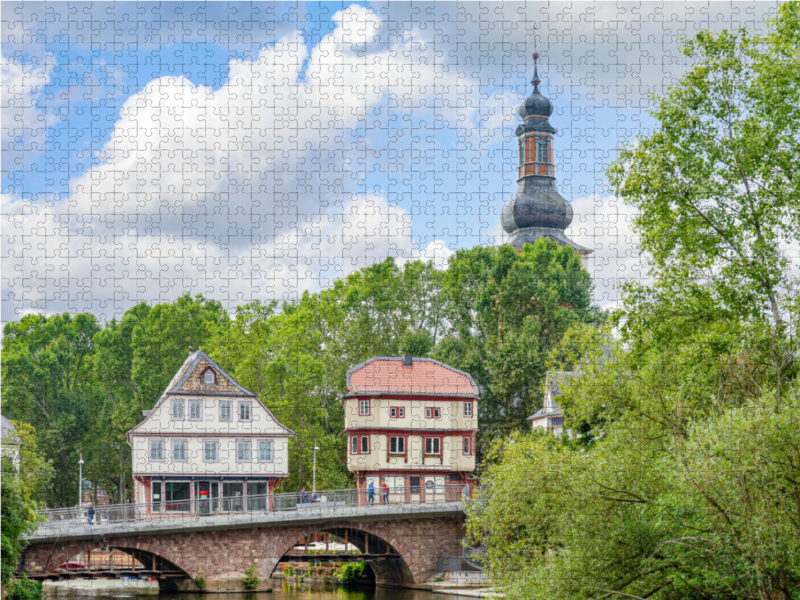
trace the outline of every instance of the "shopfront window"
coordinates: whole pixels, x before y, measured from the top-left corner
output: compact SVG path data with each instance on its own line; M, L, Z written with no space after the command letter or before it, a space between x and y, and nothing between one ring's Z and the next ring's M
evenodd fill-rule
M165 512L190 512L190 482L166 482L165 487Z

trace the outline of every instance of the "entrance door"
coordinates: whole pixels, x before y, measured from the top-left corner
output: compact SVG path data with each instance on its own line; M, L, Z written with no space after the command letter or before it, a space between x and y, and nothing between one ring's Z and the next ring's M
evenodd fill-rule
M159 480L158 482L152 482L151 495L151 501L152 505L151 512L156 513L161 513L162 489L162 484Z
M445 499L444 494L445 489L444 484L445 480L444 476L425 476L425 498L426 502L442 501Z
M401 476L394 476L385 478L390 491L389 496L389 502L399 502L401 503L405 501L405 478Z
M411 502L421 502L421 489L420 476L409 476L409 486L410 498Z
M196 483L196 489L195 493L197 500L197 514L202 515L209 515L213 513L212 502L214 497L212 494L211 489L212 485L218 485L218 484L206 481L201 481Z

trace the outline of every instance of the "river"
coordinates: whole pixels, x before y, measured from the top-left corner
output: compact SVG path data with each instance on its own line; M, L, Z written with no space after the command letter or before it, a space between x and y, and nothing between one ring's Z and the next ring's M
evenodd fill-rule
M414 590L387 588L365 588L347 589L336 586L311 584L305 585L276 581L272 592L242 593L161 593L156 596L150 595L138 595L121 590L115 593L100 592L90 593L77 593L62 591L55 595L48 594L44 597L49 599L68 600L271 600L465 600L465 597L420 590Z

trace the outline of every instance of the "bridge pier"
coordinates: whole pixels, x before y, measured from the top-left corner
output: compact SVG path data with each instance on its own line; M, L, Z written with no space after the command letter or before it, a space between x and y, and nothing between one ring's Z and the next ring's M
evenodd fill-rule
M194 579L202 575L209 590L241 590L245 571L252 561L256 564L258 578L267 583L283 556L293 548L295 544L318 531L328 531L343 538L346 529L349 541L363 551L375 550L384 555L388 547L395 558L370 562L379 585L408 586L420 583L436 573L437 556L452 556L461 554L461 541L465 534L465 516L449 514L444 516L431 512L404 518L393 518L389 515L377 515L368 519L345 518L336 520L308 519L304 522L259 526L255 523L199 528L195 526L185 533L176 528L135 533L121 528L73 536L68 528L51 536L35 535L29 538L30 544L23 555L22 568L28 574L43 574L81 553L100 547L108 547L128 552L149 568L155 556L157 563L172 571L185 573L187 579Z

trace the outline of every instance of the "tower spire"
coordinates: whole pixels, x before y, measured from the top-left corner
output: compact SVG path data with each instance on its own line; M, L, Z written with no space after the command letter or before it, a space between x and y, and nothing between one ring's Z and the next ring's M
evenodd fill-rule
M556 186L554 152L554 145L556 130L548 121L554 110L552 102L542 94L539 88L541 81L538 71L539 52L535 50L532 55L534 62L533 91L518 109L523 122L515 132L519 140L520 161L519 168L518 190L512 199L503 209L501 218L504 230L509 234L509 244L519 252L526 243L533 244L538 238L548 238L563 246L568 245L576 249L581 256L584 267L588 269L588 257L592 250L582 247L568 238L563 231L571 224L573 216L572 206L560 194Z
M538 86L541 82L538 72L538 60L540 56L538 52L534 51L532 55L534 62L534 73L533 78L531 82L534 85L535 89L534 91L538 92Z

